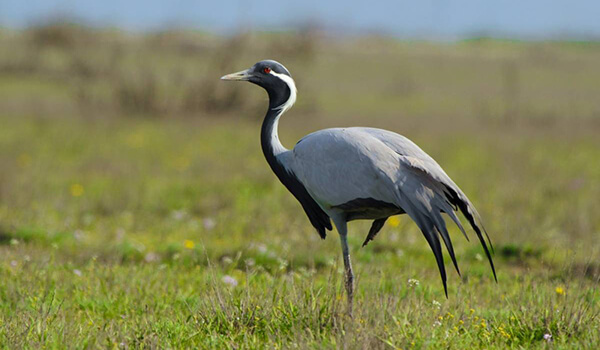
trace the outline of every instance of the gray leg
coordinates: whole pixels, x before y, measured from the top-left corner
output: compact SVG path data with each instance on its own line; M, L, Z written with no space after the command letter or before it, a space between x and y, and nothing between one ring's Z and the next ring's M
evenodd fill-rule
M345 270L345 286L347 294L348 310L348 315L352 317L353 296L354 292L354 276L351 263L348 245L347 240L347 225L346 221L342 219L343 220L336 220L334 221L338 230L340 237Z

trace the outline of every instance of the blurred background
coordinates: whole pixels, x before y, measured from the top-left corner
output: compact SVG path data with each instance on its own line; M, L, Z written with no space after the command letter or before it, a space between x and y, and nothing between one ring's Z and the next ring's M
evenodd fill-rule
M407 2L349 5L344 2L281 4L266 2L126 2L57 1L0 2L0 145L0 221L5 243L15 237L46 241L69 236L64 248L84 242L90 246L89 256L104 250L115 259L168 258L184 247L182 242L204 240L214 258L232 254L273 233L284 243L296 240L312 248L315 236L294 199L279 185L262 158L258 136L267 96L258 87L220 82L219 76L248 67L260 59L273 58L288 66L300 90L297 104L280 125L283 143L289 147L305 134L324 127L362 125L387 128L412 138L440 162L480 207L496 242L507 247L507 254L540 254L540 245L590 250L597 249L598 228L600 97L600 24L593 15L600 9L595 2L506 2L500 6L476 1L411 3ZM291 256L313 265L318 256ZM408 220L402 234L418 234ZM221 221L239 223L238 229L218 225ZM230 246L218 240L239 235ZM288 235L288 222L299 234Z
M221 82L220 76L249 67L266 57L284 63L298 84L298 102L280 122L281 140L289 149L305 134L322 128L340 126L371 126L389 129L411 138L440 163L480 210L495 247L500 277L510 281L526 274L553 286L571 280L597 284L599 274L600 194L600 4L595 1L387 1L352 4L345 1L274 2L270 1L0 1L0 263L4 294L4 324L16 321L8 316L15 311L36 313L19 303L21 290L44 294L46 276L62 286L59 292L68 293L87 275L89 285L108 278L97 266L117 266L126 286L138 277L167 279L212 261L219 272L242 284L249 269L261 269L275 276L282 271L308 271L325 281L324 269L340 257L335 232L321 243L299 206L270 171L259 148L259 128L268 102L265 92L252 85ZM406 217L390 221L375 241L365 249L358 250L370 224L358 223L351 225L351 244L364 287L383 269L396 287L412 276L419 276L442 299L434 260L416 226ZM460 264L467 276L490 278L479 246L462 241L458 231L452 229ZM62 311L69 317L81 317L66 304ZM89 317L100 319L108 317L93 308ZM156 267L165 268L158 278Z

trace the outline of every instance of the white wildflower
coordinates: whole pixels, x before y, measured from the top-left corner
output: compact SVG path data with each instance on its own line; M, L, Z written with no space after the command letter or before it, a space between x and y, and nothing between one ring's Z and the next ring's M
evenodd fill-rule
M416 279L411 278L409 279L408 280L408 286L410 287L414 287L418 286L420 282Z
M548 334L544 334L543 338L548 342L551 342L552 340L552 335L547 333Z
M440 309L441 307L441 303L436 300L433 300L432 303L435 308Z
M204 218L203 221L203 225L204 229L208 230L212 230L216 225L216 221L214 219L210 218Z
M288 264L288 263L285 259L279 258L278 257L279 269L280 270L285 270L287 268Z
M144 260L148 263L154 262L159 260L160 259L159 255L153 252L150 252L145 255Z
M77 230L74 231L73 236L75 240L80 241L84 240L85 236L85 232L82 230L77 229Z
M185 210L174 210L171 214L172 218L176 220L176 221L180 221L184 219L187 215L187 214Z
M265 244L258 244L257 247L257 251L262 254L265 254L267 252L267 248Z
M222 282L232 287L234 287L238 285L238 281L233 277L229 275L226 275L222 277Z
M73 273L78 276L82 276L82 274L81 270L77 269L75 269L74 268Z

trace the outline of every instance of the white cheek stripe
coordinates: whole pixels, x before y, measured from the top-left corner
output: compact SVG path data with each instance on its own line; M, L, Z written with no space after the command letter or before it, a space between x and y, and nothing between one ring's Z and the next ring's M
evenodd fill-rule
M271 70L270 74L276 76L287 84L290 91L290 96L287 101L282 104L274 109L281 110L281 114L288 110L295 103L297 95L297 91L295 83L293 79L287 75L277 73Z

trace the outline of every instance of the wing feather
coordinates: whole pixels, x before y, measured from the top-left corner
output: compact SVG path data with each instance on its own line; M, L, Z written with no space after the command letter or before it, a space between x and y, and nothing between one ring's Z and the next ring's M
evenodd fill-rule
M438 261L436 249L432 244L429 230L431 226L422 216L427 216L444 241L458 272L451 241L444 222L440 215L440 211L446 213L459 228L466 238L469 239L464 229L454 212L459 209L471 225L484 249L493 273L494 279L497 280L495 269L488 245L493 250L489 236L482 224L480 215L466 196L437 163L437 162L410 140L398 134L388 131L379 129L363 128L363 130L376 138L398 154L401 162L401 182L399 189L401 195L399 199L405 202L409 202L412 213L406 210L423 232L431 246ZM445 273L440 269L445 286ZM487 243L483 234L487 237Z
M387 217L379 219L375 220L374 220L367 236L362 246L364 246L363 247L367 245L369 241L373 240L377 234L381 229L384 225L388 217Z

